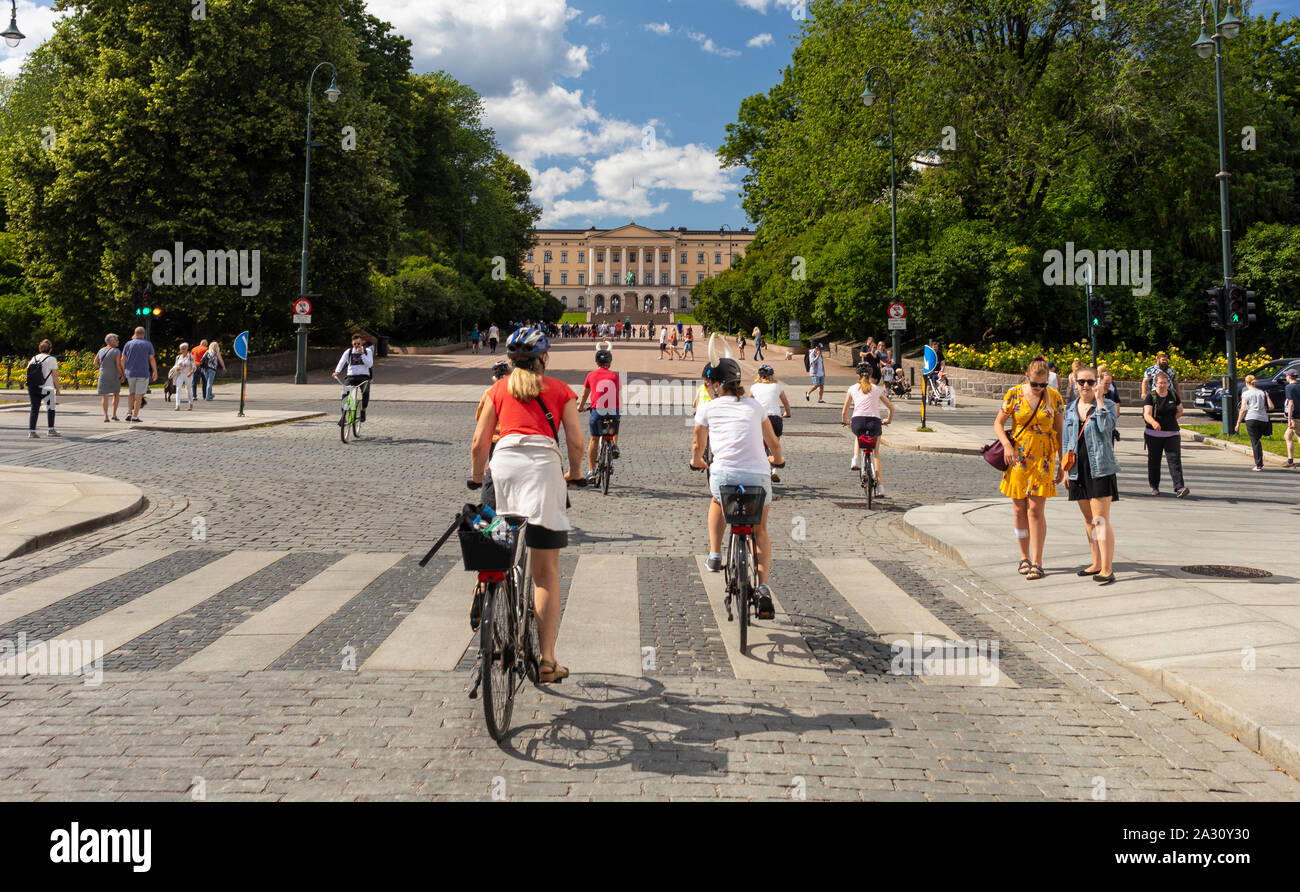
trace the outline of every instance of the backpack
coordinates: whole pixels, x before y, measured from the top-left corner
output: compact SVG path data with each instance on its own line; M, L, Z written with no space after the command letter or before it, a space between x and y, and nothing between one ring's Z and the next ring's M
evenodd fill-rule
M29 362L26 372L26 385L29 392L33 393L41 391L48 379L49 375L43 372L43 361L42 357L48 354L39 354Z
M805 371L810 372L810 357L811 349L810 349L804 353L803 361L804 363Z

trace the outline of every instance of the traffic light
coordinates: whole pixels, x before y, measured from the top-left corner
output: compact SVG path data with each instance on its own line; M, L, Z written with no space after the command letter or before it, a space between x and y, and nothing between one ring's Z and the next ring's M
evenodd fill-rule
M1206 312L1208 321L1213 329L1223 329L1226 315L1224 301L1224 290L1222 286L1214 286L1205 290L1204 294L1206 301Z
M1239 285L1232 285L1229 294L1228 318L1231 324L1237 327L1244 327L1250 323L1256 321L1255 308L1255 293Z
M1094 294L1089 300L1089 312L1090 324L1094 329L1106 327L1112 324L1113 320L1112 310L1113 302Z

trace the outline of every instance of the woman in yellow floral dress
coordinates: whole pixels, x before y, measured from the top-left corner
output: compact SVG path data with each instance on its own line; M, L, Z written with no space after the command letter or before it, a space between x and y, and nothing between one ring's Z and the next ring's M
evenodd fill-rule
M1002 443L1008 467L1003 476L999 491L1013 500L1014 526L1021 557L1018 572L1032 580L1043 578L1042 560L1046 533L1045 500L1056 494L1056 483L1060 483L1065 473L1061 465L1061 439L1064 422L1062 396L1047 384L1049 371L1041 355L1029 364L1024 382L1007 392L994 424L995 434Z

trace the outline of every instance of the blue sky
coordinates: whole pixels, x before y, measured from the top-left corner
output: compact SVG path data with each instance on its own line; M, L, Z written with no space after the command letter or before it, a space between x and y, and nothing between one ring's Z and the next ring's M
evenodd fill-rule
M743 97L769 89L790 57L798 27L798 0L367 0L370 10L412 40L416 71L446 70L484 95L487 117L503 148L533 174L534 198L543 208L542 227L613 227L633 220L651 227L717 228L725 223L737 228L747 224L737 196L742 172L720 170L715 153ZM53 25L52 0L19 0L17 22L28 38L14 51L0 44L0 72L16 73L24 55L50 35ZM1258 14L1300 15L1300 0L1258 0L1250 9Z

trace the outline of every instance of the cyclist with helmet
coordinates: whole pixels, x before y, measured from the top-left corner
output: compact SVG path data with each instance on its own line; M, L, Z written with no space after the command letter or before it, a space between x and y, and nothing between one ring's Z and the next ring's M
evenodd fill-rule
M527 516L528 523L525 540L530 549L541 660L539 684L559 682L570 673L554 659L560 612L559 550L567 545L566 480L558 444L558 431L561 425L565 432L570 482L580 480L582 450L575 392L564 382L545 374L550 344L541 326L516 329L507 340L506 351L512 366L509 376L498 380L489 390L473 436L471 455L471 483L481 483L491 451L491 470L499 512ZM492 433L499 427L500 437L493 451L491 447Z
M705 566L714 573L722 569L721 546L726 524L720 502L720 486L727 485L760 487L767 493L761 523L754 527L760 620L774 617L773 595L768 583L772 559L772 547L767 525L772 494L770 468L784 464L781 446L763 407L755 398L745 396L739 363L724 357L705 366L704 377L713 397L696 410L691 468L704 471L704 452L707 445L713 453L709 481L712 496L708 516L710 550ZM764 445L771 451L771 456L764 455Z
M877 444L871 455L877 483L875 496L883 498L883 464L879 442L882 430L882 421L880 414L880 403L888 407L889 413L883 424L891 424L895 409L880 383L881 375L878 364L863 360L856 368L860 381L848 389L842 409L842 422L850 426L854 435L854 451L850 470L860 470L861 448L858 437L866 435L876 438Z
M608 342L601 342L595 354L596 369L586 375L583 391L578 401L578 411L582 412L587 408L591 409L587 452L588 472L587 477L589 481L594 480L599 436L600 421L604 418L613 418L614 434L612 442L612 458L619 459L618 439L621 411L621 394L619 376L611 371L612 353Z
M750 389L751 394L762 406L772 426L775 436L779 439L783 432L783 418L791 417L790 406L782 385L776 381L774 369L769 365L764 364L758 368L757 379ZM771 474L772 482L780 482L779 476L774 469Z

